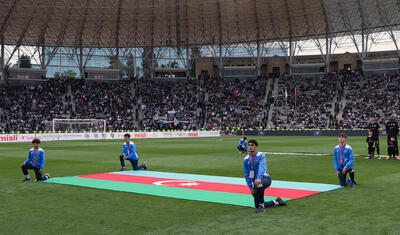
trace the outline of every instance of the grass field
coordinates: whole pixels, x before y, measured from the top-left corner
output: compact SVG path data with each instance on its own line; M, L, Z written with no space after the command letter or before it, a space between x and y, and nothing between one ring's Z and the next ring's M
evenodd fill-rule
M344 188L288 202L288 206L268 209L262 214L254 214L254 209L243 207L159 197L62 185L31 182L22 183L23 176L19 167L21 162L26 159L27 150L32 147L30 143L0 144L0 234L190 234L396 234L400 234L400 160L367 160L363 157L356 157L355 167L358 184L355 189ZM135 140L140 156L140 162L147 161L150 170L222 176L243 177L243 154L239 154L235 148L239 137L217 137L212 138L168 139L141 139ZM119 158L122 141L106 140L80 141L46 142L40 146L46 150L46 165L45 170L55 177L107 172L119 170ZM337 184L338 180L333 169L332 156L299 156L269 155L267 159L268 169L273 180L280 180ZM258 137L260 151L277 152L294 152L331 153L338 141L336 137ZM355 154L366 154L365 137L349 137L348 142L353 148ZM381 138L381 152L386 153L386 138Z

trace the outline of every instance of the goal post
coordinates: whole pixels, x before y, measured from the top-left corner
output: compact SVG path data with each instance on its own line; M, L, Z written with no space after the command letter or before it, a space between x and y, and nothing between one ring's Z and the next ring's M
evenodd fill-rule
M52 126L53 132L59 131L66 132L64 131L85 132L83 131L90 132L95 132L99 131L102 132L106 132L106 120L104 119L53 119L52 123L53 125Z

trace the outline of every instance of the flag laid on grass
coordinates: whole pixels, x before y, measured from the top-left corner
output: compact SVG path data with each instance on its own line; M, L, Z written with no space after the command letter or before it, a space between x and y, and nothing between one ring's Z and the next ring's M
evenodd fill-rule
M71 185L110 190L136 193L174 198L228 204L253 207L254 203L250 191L245 182L244 178L213 176L176 173L149 171L125 171L119 172L104 173L56 178L52 178L43 182ZM271 200L278 196L285 200L296 199L340 188L340 186L327 184L308 183L283 181L273 180L271 187L265 190L265 201Z

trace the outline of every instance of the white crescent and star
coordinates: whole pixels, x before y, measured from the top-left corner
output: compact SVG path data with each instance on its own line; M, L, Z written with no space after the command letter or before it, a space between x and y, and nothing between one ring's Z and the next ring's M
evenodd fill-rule
M199 185L197 182L189 180L167 180L163 181L158 181L153 183L154 185L161 186L187 186L187 187Z

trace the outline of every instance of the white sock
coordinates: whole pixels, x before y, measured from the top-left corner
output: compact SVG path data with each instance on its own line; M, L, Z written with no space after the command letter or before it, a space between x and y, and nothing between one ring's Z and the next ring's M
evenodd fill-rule
M30 179L30 175L28 173L26 176L27 179Z
M273 200L273 202L275 206L280 205L278 204L280 203L275 200Z

